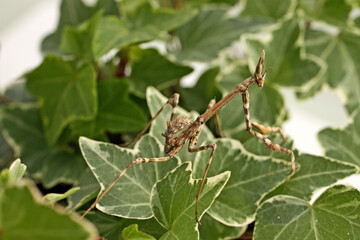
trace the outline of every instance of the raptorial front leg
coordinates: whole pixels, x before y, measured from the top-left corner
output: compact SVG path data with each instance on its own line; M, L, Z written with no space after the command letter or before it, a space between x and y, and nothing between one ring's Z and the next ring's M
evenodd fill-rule
M282 132L280 128L274 127L267 127L257 123L251 123L250 119L249 104L249 95L248 91L245 91L242 95L243 105L244 111L247 130L250 134L258 138L265 144L268 149L278 152L281 152L287 154L291 156L291 172L290 170L288 181L295 171L295 157L293 152L292 151L277 144L272 142L270 139L266 138L263 134L266 134L274 132L278 132L283 139L284 141L285 139L284 135ZM253 126L259 129L260 133L252 130Z
M81 217L82 218L87 215L87 213L91 211L96 205L105 195L114 185L127 171L131 166L142 163L155 162L163 162L167 161L173 157L170 156L164 156L166 157L154 158L138 158L134 160L122 171L119 174L110 184L104 191L89 208L85 211Z
M205 150L211 149L211 151L210 156L205 169L200 185L198 192L196 196L196 204L195 215L197 223L200 224L200 222L198 218L198 202L199 198L205 179L210 165L215 151L217 146L216 144L209 144L205 145L195 148L197 138L191 138L188 147L188 151L191 152L197 152Z
M224 136L221 130L220 121L218 112L215 113L216 124L219 136L222 138L224 137ZM215 105L216 101L217 100L213 99L209 102L207 109L208 110Z
M168 100L159 110L155 115L148 123L140 133L130 142L126 144L122 145L122 147L127 147L138 140L145 132L150 126L152 123L164 109L168 103L169 104L172 106L172 113L170 118L171 122L174 118L175 114L175 109L178 104L179 100L179 95L180 94L176 93L172 95Z

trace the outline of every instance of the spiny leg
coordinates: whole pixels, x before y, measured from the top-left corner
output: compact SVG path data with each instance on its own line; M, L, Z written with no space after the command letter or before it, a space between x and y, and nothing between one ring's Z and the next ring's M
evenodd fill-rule
M216 124L218 131L219 136L222 138L224 137L223 133L222 133L220 125L220 121L219 116L217 111L215 114ZM208 110L215 105L216 101L217 100L213 99L209 102L207 109Z
M200 224L200 222L198 218L198 202L199 198L205 179L215 151L217 146L216 144L209 144L205 145L195 148L196 142L199 135L197 137L190 139L190 141L188 147L188 151L191 152L197 152L210 149L211 148L212 150L203 175L200 186L198 192L196 196L196 204L195 215L197 223Z
M254 122L252 122L251 125L257 128L261 134L280 133L279 134L283 141L286 141L285 136L282 131L281 128L277 127L273 127L265 126L261 124Z
M266 133L275 132L276 128L265 127L265 126L256 123L252 124L250 120L249 105L249 94L247 90L242 94L243 105L244 111L247 130L250 134L260 139L266 146L268 148L271 150L284 153L290 155L291 157L291 170L288 177L287 182L289 181L295 170L295 157L293 152L292 151L277 144L272 142L270 139L266 138L263 134L266 134ZM257 128L263 133L262 134L258 132L252 130L253 125ZM280 133L280 135L284 140L284 136L281 131L276 131Z
M168 100L159 110L155 115L148 123L140 133L130 142L126 144L122 145L122 147L127 147L131 145L131 144L135 142L142 136L152 123L164 109L168 103L169 104L172 106L172 112L170 120L172 121L174 119L175 113L175 109L178 104L179 100L179 95L178 93L174 93Z
M125 173L132 165L147 162L161 162L169 160L172 156L165 156L167 157L153 158L139 158L134 160L121 172L119 174L113 181L96 200L85 212L82 216L81 218L83 218L87 213L93 209L96 205L103 197L113 186ZM174 118L175 114L175 109L178 104L179 100L179 94L175 93L172 97L168 99L168 100L160 109L141 132L129 143L123 146L126 147L130 145L140 138L148 128L154 120L162 111L166 106L169 103L172 107L172 111L170 119L171 122Z
M86 216L88 212L90 212L96 205L105 195L115 184L127 171L131 166L142 163L155 162L163 162L167 161L173 157L171 156L164 156L166 157L154 158L138 158L134 160L124 169L119 174L102 193L94 202L83 214L81 217L82 218Z

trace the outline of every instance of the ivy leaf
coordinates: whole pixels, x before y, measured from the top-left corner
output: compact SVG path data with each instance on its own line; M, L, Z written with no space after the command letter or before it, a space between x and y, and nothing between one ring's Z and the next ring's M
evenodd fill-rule
M35 192L34 187L28 183L27 185L15 186L10 186L0 189L0 207L1 237L4 239L15 239L19 240L32 239L44 240L49 239L69 239L80 240L95 239L96 231L88 222L82 221L73 215L65 213L62 209L58 208L54 209L39 203L38 192Z
M250 105L250 115L252 120L268 126L280 126L287 117L287 111L285 107L284 100L280 92L270 83L266 81L263 88L259 89L256 85L249 87ZM220 121L220 125L224 135L241 140L241 142L245 142L251 135L246 132L246 127L243 108L242 105L242 98L240 94L226 104L223 109L219 111ZM228 73L222 75L219 80L218 83L224 96L228 94L235 86L237 84L244 80L248 77L252 75L244 65L240 65L235 67ZM268 75L272 75L271 71Z
M217 221L208 214L203 215L201 222L203 223L199 226L200 235L200 239L206 240L207 239L233 239L237 238L243 234L246 230L248 226L237 227L233 227L225 225Z
M147 117L140 107L129 98L129 83L123 79L117 79L110 79L99 82L97 87L98 97L98 112L96 118L90 121L77 121L72 124L72 128L80 134L78 135L92 136L96 136L100 134L104 131L108 131L112 133L127 132L131 132L138 131L144 128L147 122Z
M165 88L172 84L176 83L180 78L192 72L192 68L175 63L172 62L165 57L160 54L157 50L153 49L147 49L143 50L139 48L132 48L130 55L131 69L130 81L131 87L131 91L137 95L142 97L145 96L146 91L146 87L153 86L160 90Z
M342 162L330 159L325 157L315 156L307 154L302 154L296 157L296 163L299 163L301 165L300 169L291 177L285 188L284 184L280 185L265 197L267 199L272 196L279 195L290 195L307 200L311 200L310 199L314 191L322 187L325 187L335 183L339 180L351 175L359 172L359 168L351 164L342 163Z
M80 189L79 187L75 187L70 189L64 193L49 193L45 195L42 199L44 201L49 204L52 204L61 200L65 199L76 192Z
M349 16L352 9L350 2L343 0L333 1L335 0L325 0L320 2L304 1L299 1L299 6L304 10L307 15L307 17L315 21L319 21L334 25L340 27L346 27L346 23L348 22Z
M360 47L360 34L344 31L340 32L339 35L335 36L322 32L313 30L308 30L306 33L306 49L309 53L317 55L325 61L328 66L328 70L324 72L322 77L319 81L320 87L325 81L333 88L338 88L346 96L345 101L346 105L345 105L348 112L350 115L359 105L360 93L360 68L357 63L360 57L359 52L355 50ZM300 92L309 91L306 89Z
M216 78L219 73L220 69L216 67L208 70L201 75L197 82L195 86L191 88L182 88L180 91L182 101L187 108L188 109L200 112L204 112L206 110L210 100L215 98L218 102L221 98L221 93L218 89L216 85Z
M180 48L174 51L176 57L180 60L208 62L218 57L219 51L230 45L234 41L239 39L241 34L247 32L254 32L265 25L263 21L251 19L243 19L229 18L226 13L226 9L218 8L214 9L201 10L196 17L175 31L175 35L178 36L181 45Z
M0 93L0 97L4 97L8 99L14 103L17 102L30 102L34 101L29 95L26 91L24 81L20 80L17 80L5 89L3 96ZM3 169L8 168L14 159L16 158L14 154L15 154L13 150L4 137L2 132L3 126L1 126L1 120L0 122L0 170ZM6 108L6 104L0 101L0 116L4 114L3 113L2 111Z
M164 178L156 183L153 188L151 194L151 204L154 215L158 222L168 230L160 239L199 239L199 234L195 217L195 205L196 197L200 184L201 179L195 180L191 178L191 163L188 162L181 165L170 173ZM205 181L199 198L198 213L199 220L200 218L209 207L210 207L214 200L220 193L230 176L230 172L224 172Z
M170 118L172 109L171 106L167 105L160 115L154 120L152 124L150 129L149 134L153 136L161 142L164 142L164 138L160 134L165 132L167 127L166 123ZM152 116L154 116L167 101L168 99L163 96L158 90L152 87L148 87L146 96L149 109ZM204 126L196 145L201 146L207 140L213 139L214 137L210 130L205 126ZM184 148L176 155L183 161L191 161L196 158L197 153L189 153L186 147L182 147ZM176 109L176 115L185 116L191 119L195 120L198 114L194 112L189 113L182 109L181 107L177 106Z
M245 6L241 13L242 16L249 16L259 18L279 19L283 17L287 14L293 12L296 5L296 1L293 0L287 1L278 0L266 1L267 0L255 1L248 0L245 2Z
M82 22L90 18L94 12L92 8L85 5L82 0L62 0L60 8L60 17L59 22L57 28L55 32L47 36L43 41L41 47L43 52L50 53L57 53L61 40L62 33L66 25L67 26L76 26Z
M97 25L103 13L102 11L99 11L90 19L78 27L65 26L60 45L60 49L66 54L73 55L79 59L83 59L89 61L93 59L92 47L92 43Z
M104 16L111 15L119 16L119 9L116 0L105 0L97 1L96 5L92 7L85 5L82 0L62 0L60 8L60 16L57 28L54 33L47 36L43 41L41 45L42 51L46 53L51 53L60 54L59 49L65 28L68 27L73 28L90 19L98 10L102 10ZM72 36L76 35L81 37L82 34L77 34L70 30ZM75 46L68 46L69 48L73 48ZM81 48L83 46L77 46Z
M150 4L147 2L134 9L136 10L127 14L127 19L123 20L117 17L113 16L103 18L99 23L96 35L94 41L94 54L96 59L97 59L111 50L115 48L119 49L125 46L136 43L153 40L159 37L161 32L172 30L188 21L196 15L197 11L193 9L178 10L170 9L153 9Z
M78 185L80 189L68 197L68 204L67 208L73 210L77 209L82 206L89 201L94 199L97 195L100 189L99 185L94 176L89 168L87 168L82 174L79 180L79 181Z
M111 215L132 218L137 218L144 219L152 217L152 213L150 207L150 192L155 182L165 176L166 173L178 165L178 161L176 157L166 162L158 163L150 163L135 165L130 168L116 183L106 195L97 203L97 208L103 212ZM137 158L146 158L159 157L163 156L162 147L156 139L148 135L146 135L139 140L133 149L121 148L116 145L108 143L94 141L82 136L79 141L81 150L85 159L95 176L101 187L100 195L119 174L119 173L129 165L131 161Z
M211 143L216 143L217 147L207 175L211 177L227 170L231 171L231 176L229 181L208 212L212 217L224 224L230 226L238 227L246 225L250 223L254 220L256 210L259 205L260 200L265 194L276 186L285 181L290 170L290 166L284 161L270 159L266 157L257 157L247 152L239 142L231 139L219 139L211 141ZM202 178L209 156L209 151L201 151L195 160L194 167L194 178Z
M239 2L236 0L188 0L186 3L186 5L195 5L195 6L197 5L208 4L206 3L210 4L214 4L212 3L219 4L227 4L231 6L233 6L237 3Z
M338 185L328 189L312 204L298 198L289 196L276 196L268 200L262 204L257 213L254 235L254 239L302 239L358 239L360 231L360 223L358 215L360 214L359 204L360 200L360 193L354 187Z
M9 170L10 181L11 183L15 183L21 179L25 173L26 169L26 165L22 164L20 160L21 159L17 159L10 165Z
M128 13L128 17L127 22L130 30L137 31L142 31L146 34L151 34L162 31L167 31L172 30L182 25L187 22L194 17L197 13L197 11L193 9L185 9L181 10L179 9L163 8L153 9L149 3L145 3L135 10L134 12Z
M299 17L293 16L282 21L278 29L272 32L272 40L265 43L260 39L268 39L264 37L247 37L244 42L249 56L249 65L251 69L255 69L255 67L258 62L261 51L265 49L266 52L265 65L273 67L266 77L266 82L275 83L286 86L303 86L312 79L315 81L321 69L325 67L322 61L313 57L302 57L300 54L301 50L300 47L295 47L301 32L299 24Z
M93 211L86 215L86 218L94 224L97 228L100 236L109 240L122 240L121 233L123 230L125 228L135 224L139 226L139 231L146 233L159 239L166 231L154 218L146 219L145 220L133 219L120 218L112 216L99 212Z
M41 122L40 113L38 108L31 105L22 105L20 106L14 105L6 108L0 118L1 125L3 126L3 133L9 143L27 167L27 172L32 176L37 178L42 177L42 184L47 187L51 187L61 182L71 183L75 183L78 179L85 167L84 162L79 155L65 150L58 146L56 147L49 147L46 142Z
M104 15L112 15L119 16L120 14L118 2L114 0L100 0L102 1L97 1L95 8L96 10L100 10L104 11Z
M25 85L25 80L23 79L19 79L14 82L5 89L4 96L8 98L13 102L20 103L24 103L33 102L35 101L29 94L26 90Z
M54 145L65 127L72 121L82 119L90 119L95 116L97 109L96 75L95 71L91 65L86 65L77 71L73 70L70 65L57 56L47 56L43 61L41 65L27 75L27 81L26 86L29 92L40 100L42 108L41 110L43 123L46 137L50 145Z
M0 173L0 187L13 184L19 182L22 178L26 170L26 166L25 165L21 163L20 159L18 159L11 163L11 164L9 168L3 169Z
M14 158L13 153L14 155L13 151L10 146L5 139L2 133L0 132L0 170L3 169L7 168L13 159ZM2 115L0 109L0 116ZM2 129L0 129L1 132Z
M318 137L322 146L325 151L325 155L342 161L351 163L355 164L360 167L360 111L354 117L351 123L347 125L344 129L338 129L328 128L324 129L318 133Z
M155 240L155 238L151 237L151 236L139 231L138 229L138 225L136 224L134 224L127 227L123 230L121 235L122 239L127 240L136 240L140 239L143 240Z
M357 17L354 21L355 26L358 28L360 28L360 17Z

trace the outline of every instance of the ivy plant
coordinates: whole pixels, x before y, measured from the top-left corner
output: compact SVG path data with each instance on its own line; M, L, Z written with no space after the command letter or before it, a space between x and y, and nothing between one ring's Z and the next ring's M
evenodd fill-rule
M43 61L0 94L0 239L7 239L229 239L360 239L360 193L355 187L336 184L339 180L360 172L360 67L360 40L359 1L341 0L288 1L272 0L150 0L99 0L89 4L79 0L62 0L57 28L42 41ZM246 129L241 96L235 97L219 111L220 132L212 118L205 126L197 142L197 146L213 143L217 145L199 200L198 215L201 225L195 221L196 196L209 156L209 151L189 153L186 146L167 162L136 164L126 172L84 218L79 218L125 167L135 158L164 157L164 134L173 108L167 105L140 139L130 147L122 146L136 137L174 92L180 93L180 102L174 114L195 120L198 115L206 110L211 99L218 101L232 90L234 86L253 74L262 49L266 51L265 66L269 68L263 89L253 86L249 87L251 119L268 126L281 127L290 117L280 87L291 88L299 99L311 98L326 88L336 90L342 97L344 107L349 116L349 123L345 126L332 126L320 131L317 136L325 152L320 157L299 151L289 135L284 142L276 133L269 136L271 140L293 151L296 159L296 173L287 181L290 170L289 156L269 151L262 142L250 135ZM195 85L183 87L181 79L191 74Z

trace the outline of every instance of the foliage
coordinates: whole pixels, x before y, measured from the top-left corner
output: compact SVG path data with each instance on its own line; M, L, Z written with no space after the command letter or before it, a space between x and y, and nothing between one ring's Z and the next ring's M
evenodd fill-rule
M79 0L62 0L58 25L55 31L42 41L43 61L39 66L23 75L24 79L13 84L0 97L0 167L2 171L0 177L0 239L95 239L95 234L108 239L224 239L240 237L250 223L255 223L253 239L359 239L359 191L349 186L335 185L338 180L359 172L360 156L360 64L360 17L354 18L353 10L360 7L358 1L336 0L270 0L244 1L230 0L150 0L99 0L90 6ZM82 221L78 217L133 159L164 156L164 132L171 113L171 107L167 105L150 127L149 131L131 148L117 146L131 140L140 132L174 92L181 93L180 106L175 113L195 120L199 112L205 111L210 100L214 98L218 101L232 90L235 85L253 74L262 49L266 51L265 66L270 66L263 89L253 86L249 87L251 119L266 125L280 127L289 117L279 86L292 88L299 99L311 98L327 86L342 94L346 110L350 117L348 126L340 128L327 128L319 132L318 137L324 149L324 156L315 156L297 151L288 135L285 143L278 136L272 135L270 139L294 151L296 156L296 174L286 183L289 170L289 157L285 154L269 152L261 142L247 133L241 103L241 96L237 96L219 112L220 126L226 138L215 138L219 133L211 121L203 130L197 144L216 143L217 147L199 201L199 215L202 225L197 225L195 219L195 198L210 152L189 153L186 147L166 163L149 163L133 166L126 173ZM199 64L205 68L201 74L194 74L197 83L192 87L183 88L179 81L192 72ZM316 200L312 199L313 193L322 188L327 188ZM45 196L41 198L33 181L37 183Z

